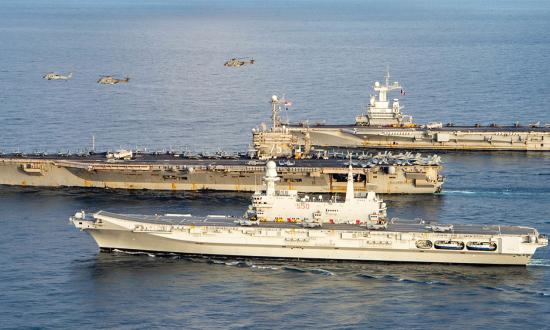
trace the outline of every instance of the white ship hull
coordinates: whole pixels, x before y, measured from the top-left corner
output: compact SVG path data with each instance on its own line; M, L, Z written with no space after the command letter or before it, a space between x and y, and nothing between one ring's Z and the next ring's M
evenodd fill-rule
M254 246L248 245L204 243L194 240L176 240L152 234L138 234L129 232L111 231L88 231L102 250L118 250L171 253L198 255L248 257L272 258L308 259L364 261L399 262L438 263L469 264L514 265L527 265L532 255L512 254L496 254L476 253L458 254L453 251L413 251L390 249L383 249L365 248L361 249L325 247L295 246Z
M526 265L538 247L546 246L547 242L545 238L529 234L528 228L516 227L528 230L519 234L476 234L438 233L419 230L415 232L394 230L376 231L369 231L357 226L342 225L326 226L320 229L305 229L293 224L264 224L258 227L244 227L235 225L230 221L203 220L204 226L197 222L183 221L179 224L163 223L114 214L100 212L95 214L95 220L72 219L75 226L89 233L101 249L110 250L114 249L200 255L215 255L220 256L313 259L400 262L444 263L502 265ZM419 249L415 245L415 241L428 239L434 241L451 239L455 240L486 241L495 242L499 248L495 251L487 251Z

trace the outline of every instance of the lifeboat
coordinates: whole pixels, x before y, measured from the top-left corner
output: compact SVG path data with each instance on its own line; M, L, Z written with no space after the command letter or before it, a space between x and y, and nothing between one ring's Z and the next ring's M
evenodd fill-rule
M453 250L463 250L464 248L464 243L459 241L437 241L433 244L436 249Z
M495 251L497 248L497 244L493 242L469 242L465 245L468 250L477 251Z
M433 247L433 243L429 240L417 240L415 244L417 248L422 249L430 249Z

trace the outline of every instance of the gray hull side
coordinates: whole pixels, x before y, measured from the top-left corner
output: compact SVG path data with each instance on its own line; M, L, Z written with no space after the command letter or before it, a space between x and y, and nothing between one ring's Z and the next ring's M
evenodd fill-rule
M16 159L18 160L2 159L0 163L0 184L8 185L44 187L79 187L121 189L140 189L178 191L212 190L253 192L260 188L264 169L260 166L255 169L247 169L239 171L227 171L205 170L191 172L180 172L156 170L135 170L113 169L93 170L59 165L50 160ZM380 169L369 169L365 175L365 181L356 183L355 187L357 191L373 190L378 193L432 193L440 191L443 182L439 176L440 166L409 166L407 167L396 167L395 173L389 174ZM281 172L282 180L277 184L278 189L294 189L304 192L315 192L324 193L345 191L345 182L335 180L333 176L324 172L320 167L318 171L306 172ZM37 168L37 172L26 172L22 167L31 163Z
M417 150L452 150L461 151L468 150L491 151L550 151L550 133L544 132L531 133L527 132L517 133L495 132L440 132L434 131L426 132L405 130L401 131L365 130L359 128L356 134L347 130L314 128L309 130L309 144L316 146L329 147L354 147ZM306 143L303 130L296 130L292 132L301 145Z

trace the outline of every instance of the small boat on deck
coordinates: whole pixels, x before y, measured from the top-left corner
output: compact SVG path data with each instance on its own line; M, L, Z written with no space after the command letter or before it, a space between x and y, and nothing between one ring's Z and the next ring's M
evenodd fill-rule
M452 250L463 250L465 245L463 242L459 241L454 241L451 240L447 241L436 241L434 244L435 249Z
M497 248L497 244L493 242L469 242L465 245L468 250L477 251L495 251Z

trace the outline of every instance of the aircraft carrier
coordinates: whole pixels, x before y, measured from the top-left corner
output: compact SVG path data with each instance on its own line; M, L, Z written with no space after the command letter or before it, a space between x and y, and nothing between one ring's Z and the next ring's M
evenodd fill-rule
M77 187L119 189L137 189L176 191L191 191L208 190L253 192L260 188L265 162L256 158L252 159L247 155L209 154L192 154L170 152L160 153L145 153L125 151L117 153L91 153L67 155L25 154L0 154L0 185L43 187ZM435 193L441 190L444 178L440 173L442 168L439 157L433 156L376 154L367 155L355 153L353 161L358 167L354 169L355 177L355 188L359 191L371 190L378 193L397 194ZM331 193L344 192L346 188L346 154L335 151L324 155L325 159L279 159L281 180L277 185L279 189L293 189L303 192Z
M351 224L327 224L317 228L307 228L299 223L279 222L266 222L253 226L240 225L238 219L220 216L198 217L181 214L153 215L128 215L99 211L85 218L80 211L71 220L75 227L89 233L94 239L102 251L122 251L243 257L346 260L397 262L461 264L506 265L526 266L536 250L547 246L548 238L533 228L514 226L457 224L452 226L452 232L438 232L431 228L438 227L433 222L392 220L384 230L369 230L363 226Z
M274 184L280 180L274 160L265 165L265 190L252 195L249 207L242 219L224 216L194 217L188 214L144 215L127 215L100 211L88 216L81 210L69 219L78 229L88 232L104 252L116 250L203 255L224 255L240 257L258 257L402 262L427 262L504 265L526 265L537 249L548 246L548 238L533 228L517 226L443 224L421 220L402 222L397 219L386 220L386 204L372 192L358 193L354 191L354 177L352 165L348 164L345 199L326 200L319 196L299 195L293 190L277 190Z
M387 73L385 84L376 81L372 90L379 94L371 96L365 114L357 116L354 124L342 125L310 124L306 121L300 124L282 123L280 116L280 111L289 104L286 100L281 100L276 96L272 96L272 125L269 129L265 124L253 129L253 145L260 150L260 157L285 156L307 152L316 147L326 148L331 147L420 150L442 150L461 151L465 150L496 151L550 151L550 124L543 125L539 122L526 125L515 123L509 126L503 126L493 123L486 126L475 124L471 126L458 126L452 123L433 122L423 125L413 124L412 117L401 113L402 107L397 98L390 103L388 93L399 89L402 95L404 91L398 82L391 83Z

